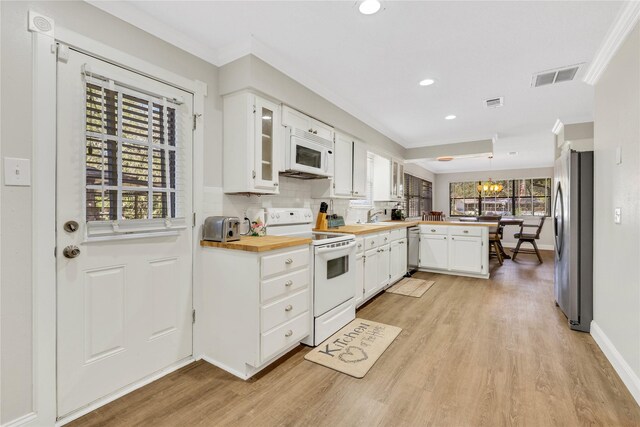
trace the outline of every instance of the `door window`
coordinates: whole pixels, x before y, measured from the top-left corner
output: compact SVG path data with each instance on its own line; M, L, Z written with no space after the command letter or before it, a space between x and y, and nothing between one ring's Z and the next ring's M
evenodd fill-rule
M348 265L349 255L344 256L327 261L327 279L331 279L339 276L348 272Z
M139 220L175 218L181 216L181 186L179 180L181 174L180 161L182 150L177 131L178 123L176 111L180 104L174 100L154 96L122 86L112 81L105 81L87 76L85 87L85 175L86 182L85 209L87 222Z
M296 145L296 162L297 164L313 168L320 169L322 168L322 152L317 150L312 149L301 145Z

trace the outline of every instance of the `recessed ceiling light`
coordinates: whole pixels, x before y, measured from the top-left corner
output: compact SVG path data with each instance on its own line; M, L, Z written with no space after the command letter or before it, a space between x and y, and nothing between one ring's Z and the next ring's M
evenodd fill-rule
M359 11L363 14L365 15L369 15L374 14L380 10L381 6L380 2L377 0L365 0L360 3L359 7Z
M448 115L444 118L447 120L452 120L456 118L456 115Z
M439 156L441 157L437 157L437 161L444 162L452 161L455 158L451 156Z
M429 78L421 81L419 83L420 86L429 86L435 83L435 80Z

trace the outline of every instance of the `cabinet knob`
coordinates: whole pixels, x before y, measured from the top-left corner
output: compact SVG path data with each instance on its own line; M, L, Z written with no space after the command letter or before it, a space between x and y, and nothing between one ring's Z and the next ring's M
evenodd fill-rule
M384 239L385 243L388 239L386 236Z
M463 233L469 233L469 231L467 230L463 230Z
M291 337L293 335L293 331L292 330L288 330L285 334L285 337Z
M358 194L357 190L356 192L355 190L354 194Z
M360 248L362 247L362 244L358 244L357 247Z
M288 305L285 307L285 311L288 312L292 310L293 308L293 306L292 305Z
M287 280L289 281L285 282L285 286L290 287L288 286L292 286L293 282L292 280Z
M314 129L313 134L317 134L318 132L319 131L315 130Z
M313 129L311 127L308 131L309 133L313 133Z
M436 230L435 229L431 229L431 232L436 232Z
M291 258L287 258L285 262L285 264L289 265L293 263L293 260Z

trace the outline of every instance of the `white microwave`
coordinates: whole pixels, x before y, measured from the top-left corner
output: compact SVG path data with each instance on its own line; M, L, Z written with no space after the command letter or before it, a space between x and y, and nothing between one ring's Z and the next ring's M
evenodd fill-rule
M281 173L282 175L300 178L313 178L332 177L334 166L334 142L303 130L290 127L286 127L285 156L285 171Z

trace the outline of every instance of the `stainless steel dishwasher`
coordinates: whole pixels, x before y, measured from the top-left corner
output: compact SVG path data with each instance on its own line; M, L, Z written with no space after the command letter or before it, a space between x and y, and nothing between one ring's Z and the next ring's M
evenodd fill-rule
M419 262L419 247L420 229L418 226L408 227L408 248L407 246L408 254L408 267L409 273L413 272L418 268Z

